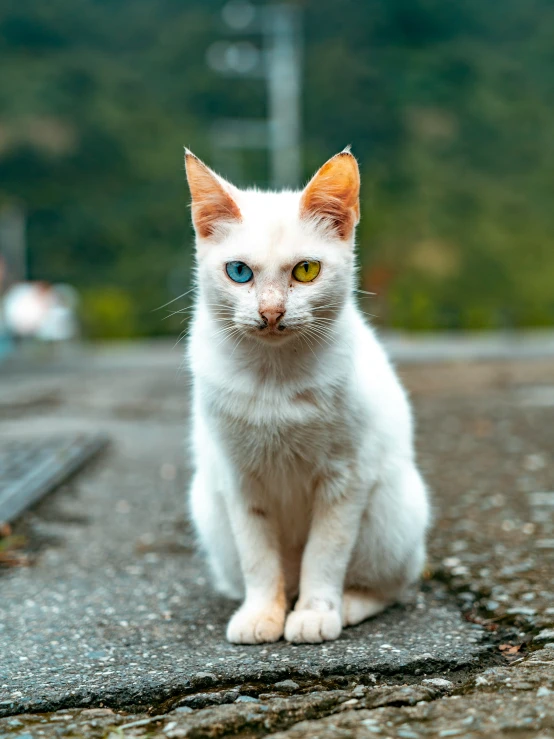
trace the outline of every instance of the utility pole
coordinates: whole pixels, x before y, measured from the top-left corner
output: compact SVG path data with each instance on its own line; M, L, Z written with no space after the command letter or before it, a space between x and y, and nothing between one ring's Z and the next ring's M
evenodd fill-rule
M223 8L221 17L231 32L261 36L261 49L249 41L231 42L217 41L207 49L207 62L216 72L229 77L251 77L260 79L266 83L268 119L221 119L214 124L211 137L218 156L242 149L267 149L269 156L271 185L277 189L298 187L301 179L301 114L300 110L301 88L301 23L299 9L293 5L279 4L255 6L246 0L231 0Z

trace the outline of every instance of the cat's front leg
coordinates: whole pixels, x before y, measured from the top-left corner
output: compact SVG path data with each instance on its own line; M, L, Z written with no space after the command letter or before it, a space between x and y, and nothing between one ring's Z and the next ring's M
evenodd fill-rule
M285 629L285 637L288 641L298 643L316 643L335 639L340 635L342 627L342 603L345 575L359 528L360 515L363 505L358 488L348 474L329 476L321 480L316 490L310 532L302 560L299 597L294 610L288 616Z
M249 644L277 641L283 636L287 604L284 579L281 562L276 524L269 511L264 505L260 489L255 482L248 480L242 483L240 491L233 495L229 505L229 514L239 556L245 587L245 599L238 611L232 616L227 629L227 638L230 642Z

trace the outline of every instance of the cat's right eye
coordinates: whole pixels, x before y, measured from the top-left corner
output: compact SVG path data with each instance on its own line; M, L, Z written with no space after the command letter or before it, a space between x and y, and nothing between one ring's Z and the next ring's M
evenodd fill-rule
M244 262L238 261L233 261L226 264L226 272L230 279L238 283L248 283L253 277L253 271Z

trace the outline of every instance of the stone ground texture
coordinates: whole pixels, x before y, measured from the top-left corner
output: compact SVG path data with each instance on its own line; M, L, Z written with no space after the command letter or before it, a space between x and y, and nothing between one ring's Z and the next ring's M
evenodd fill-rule
M263 645L251 647L231 646L224 641L224 625L234 605L214 595L194 551L183 495L189 473L183 431L187 410L187 377L180 369L180 355L164 342L69 354L0 368L0 435L20 438L73 431L105 431L111 436L111 449L71 481L25 514L13 529L23 540L29 566L0 568L0 737L207 737L226 736L339 737L499 736L554 737L554 358L463 362L402 364L400 371L414 399L418 421L418 446L422 468L434 492L435 524L431 534L428 572L420 590L405 603L358 627L346 630L337 642L320 646Z

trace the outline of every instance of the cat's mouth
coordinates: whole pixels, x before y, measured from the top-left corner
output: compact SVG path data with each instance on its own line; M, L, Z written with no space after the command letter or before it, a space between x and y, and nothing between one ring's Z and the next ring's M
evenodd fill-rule
M279 323L278 325L270 326L261 322L253 332L257 338L273 343L284 340L286 338L290 338L293 332L287 324L283 323Z

